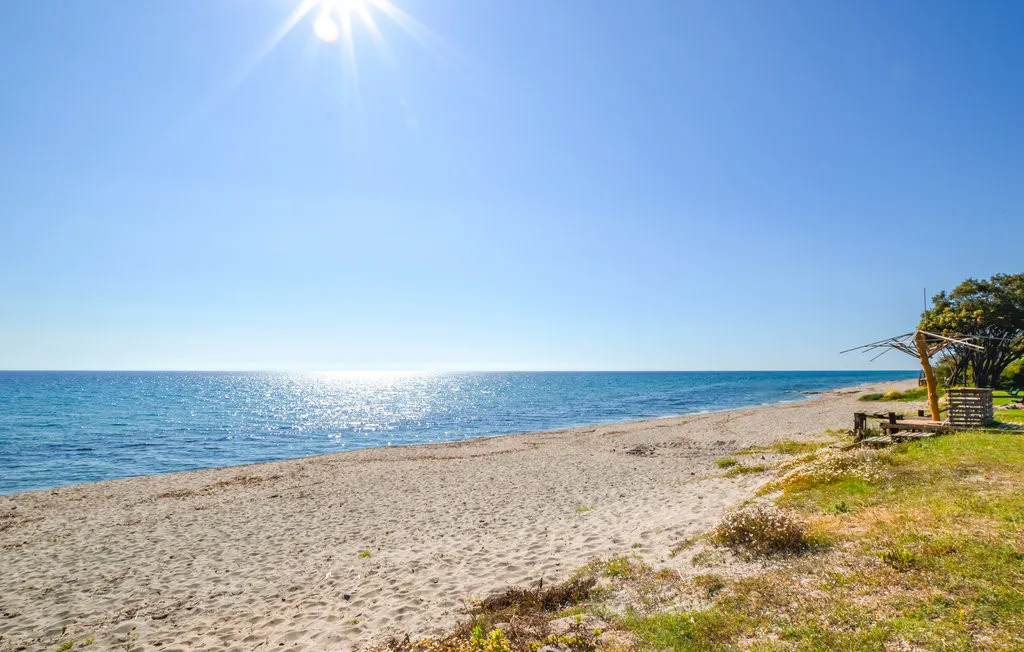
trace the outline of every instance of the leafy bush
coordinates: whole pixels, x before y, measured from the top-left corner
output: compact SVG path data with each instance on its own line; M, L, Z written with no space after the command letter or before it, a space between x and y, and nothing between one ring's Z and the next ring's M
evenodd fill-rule
M751 505L728 514L712 531L709 538L712 542L752 556L765 556L777 554L794 554L807 549L809 545L806 523L772 505Z
M1024 358L1015 361L1008 365L1001 375L1000 380L1000 386L1005 389L1020 388L1024 388Z

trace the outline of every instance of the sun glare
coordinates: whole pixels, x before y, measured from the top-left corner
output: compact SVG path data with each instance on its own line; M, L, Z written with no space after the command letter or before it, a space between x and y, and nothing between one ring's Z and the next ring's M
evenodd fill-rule
M344 71L346 92L359 102L359 73L357 63L356 40L357 32L363 32L376 47L379 53L389 64L394 65L392 54L378 22L389 22L440 58L450 54L447 44L429 29L396 5L394 0L284 0L294 8L255 55L228 85L228 89L234 88L287 36L300 24L311 25L311 36L320 42L338 50Z
M328 43L332 43L338 40L340 35L340 31L337 24L327 11L320 13L314 22L313 27L316 36L321 40Z
M371 6L386 12L390 5L389 0L319 0L317 4L319 8L319 12L313 24L314 33L321 40L328 43L333 43L339 40L343 32L346 40L351 41L351 27L354 16L358 16L371 31L375 33L376 29L370 10Z

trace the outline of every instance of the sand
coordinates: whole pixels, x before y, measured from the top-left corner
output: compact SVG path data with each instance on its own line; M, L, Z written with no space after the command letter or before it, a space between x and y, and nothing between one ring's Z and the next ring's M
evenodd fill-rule
M592 557L632 552L655 564L685 564L668 556L673 545L712 526L724 512L751 497L766 475L725 478L713 461L736 450L784 438L819 439L826 429L849 428L860 393L914 386L906 382L827 392L808 401L703 415L481 439L459 443L367 450L272 463L119 480L0 497L0 650L54 650L67 641L94 640L89 650L353 650L392 632L424 633L453 623L467 600L516 584L557 581Z

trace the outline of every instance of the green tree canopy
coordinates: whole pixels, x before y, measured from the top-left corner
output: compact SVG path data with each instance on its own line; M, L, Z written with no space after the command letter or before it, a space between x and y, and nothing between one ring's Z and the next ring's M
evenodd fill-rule
M953 356L962 364L970 366L975 383L979 387L994 387L999 381L1001 373L1010 363L1024 355L1024 274L998 274L987 280L966 279L950 292L941 292L933 298L933 307L923 313L919 329L949 336L974 336L977 343L985 348L981 351L962 347L954 348Z

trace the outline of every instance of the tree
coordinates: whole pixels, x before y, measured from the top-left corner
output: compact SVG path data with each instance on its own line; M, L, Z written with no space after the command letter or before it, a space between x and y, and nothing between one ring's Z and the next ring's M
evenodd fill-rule
M919 329L949 336L972 336L985 350L977 350L964 347L954 347L952 355L962 363L970 366L975 385L979 387L995 387L999 382L1001 373L1010 363L1024 355L1024 274L998 274L987 280L966 279L949 293L941 292L933 298L933 307L923 313Z
M1024 358L1020 358L1005 368L1001 375L1001 384L1004 388L1009 389L1017 388L1024 389Z

